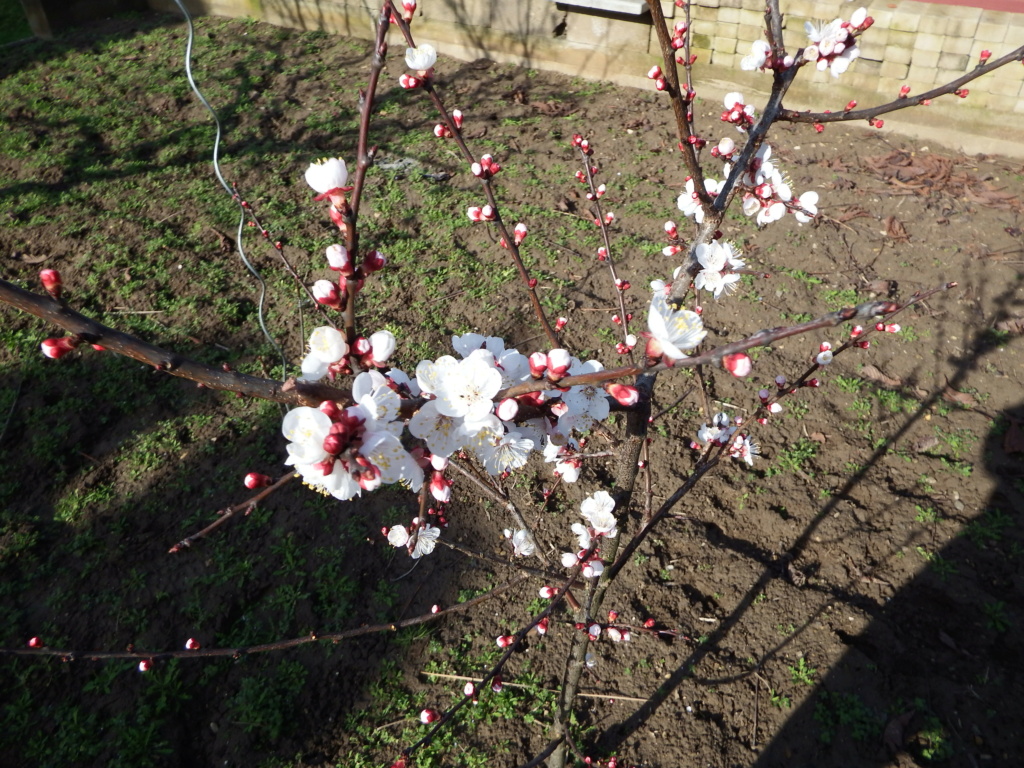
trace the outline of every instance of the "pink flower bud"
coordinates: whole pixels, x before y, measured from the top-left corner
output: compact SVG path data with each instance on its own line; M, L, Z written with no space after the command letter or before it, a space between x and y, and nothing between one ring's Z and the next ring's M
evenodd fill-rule
M461 129L463 121L463 113L457 109L452 111L452 119L454 123L457 128Z
M326 280L317 280L312 287L312 292L314 297L317 302L325 306L340 310L342 308L343 298L338 286L333 282Z
M62 291L62 278L60 272L54 269L42 269L39 274L40 280L45 290L55 299L59 299Z
M333 244L326 249L326 256L329 267L333 270L338 271L347 276L353 275L354 271L348 251L345 246L338 244Z
M662 77L660 77L655 80L655 86L656 90L660 91L664 91L667 86L667 81Z
M436 604L433 604L431 608L431 613L436 615L441 611L440 606Z
M630 407L636 404L639 400L639 392L636 387L614 383L608 383L604 385L605 391L610 395L621 405L625 407Z
M393 334L387 330L382 330L372 334L368 340L370 347L371 362L378 367L383 367L391 357L396 348L396 340Z
M818 133L822 133L825 129L824 125L819 123L815 123L813 126L816 132Z
M617 620L619 615L618 611L612 610L608 610L608 621L613 622Z
M544 599L551 599L557 594L557 590L549 586L545 585L539 589L539 596Z
M352 350L356 355L361 356L365 355L371 352L372 348L371 342L366 337L357 337L352 346Z
M870 346L870 340L855 341L855 346L862 349L868 349Z
M148 660L141 660L138 665L138 671L142 673L148 672L151 667L151 662Z
M600 261L604 261L607 259L608 253L607 249L603 246L598 248L597 252L598 260Z
M252 490L268 486L272 483L272 479L267 475L254 472L249 472L244 479L244 484L247 489Z
M605 184L602 184L597 187L596 193L598 198L602 197L606 193L607 189Z
M899 94L899 98L906 98L909 93L911 89L909 85L903 85L900 89Z
M41 638L37 636L33 636L35 637L30 638L27 644L29 648L41 648L45 646Z
M666 221L664 225L664 229L667 235L671 239L677 239L678 231L676 223L672 221Z
M465 696L469 697L473 697L476 692L476 688L475 684L471 682L467 682L464 687L463 691Z
M517 223L514 229L514 241L517 246L523 242L527 234L527 226L522 223Z
M445 478L443 472L435 471L430 482L430 491L435 500L442 503L448 503L451 498L451 492L452 482Z
M433 131L434 135L438 138L449 138L453 135L449 128L445 125L439 123L435 125Z
M387 260L384 254L377 250L373 250L365 254L363 261L363 269L366 274L371 274L384 268L386 264Z
M816 378L811 378L804 383L804 386L809 387L816 388L820 387L820 381Z
M656 80L662 76L662 71L659 65L656 64L648 71L647 76L649 79Z
M514 398L506 398L498 404L495 412L499 419L503 421L510 421L515 418L519 410L519 402Z
M79 345L80 341L72 337L46 338L41 344L42 351L45 356L52 359L59 359L73 350Z
M990 50L985 49L980 52L979 57L981 62L986 62L992 55Z
M902 327L898 324L886 324L883 330L887 333L899 333Z
M547 376L549 380L556 382L565 376L571 364L571 355L566 349L553 349L547 355Z
M184 646L186 650L200 650L201 646L200 642L194 638L189 638L186 642Z
M402 88L407 89L414 89L420 86L422 82L420 78L403 73L399 78L399 83Z
M512 636L504 635L496 638L496 643L498 647L503 649L508 647L514 643L516 639Z
M549 617L545 617L536 624L536 630L539 635L544 635L548 632L549 624Z
M723 359L722 363L724 368L736 377L741 378L746 376L752 371L752 363L750 357L743 353L726 355Z
M503 688L503 681L501 675L495 675L492 679L491 686L491 690L495 693L500 693Z
M969 94L969 89L963 88L965 89L958 89L953 93L961 98L966 98Z
M555 330L560 332L566 325L569 319L565 317L560 317L556 319Z
M421 711L419 718L422 724L430 724L435 722L440 719L440 715L436 710L428 708Z
M545 375L547 368L547 355L542 352L537 352L530 355L528 362L532 376L537 379L541 378Z
M850 334L850 338L856 338L863 334L863 327L858 325L852 328Z

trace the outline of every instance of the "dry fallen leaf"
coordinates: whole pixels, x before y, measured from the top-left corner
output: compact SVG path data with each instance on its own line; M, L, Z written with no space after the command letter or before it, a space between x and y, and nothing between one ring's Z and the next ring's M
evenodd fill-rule
M976 406L978 403L975 397L969 393L961 392L951 387L947 384L943 391L942 395L943 399L949 402L956 403L968 408Z
M1024 334L1024 317L1018 317L1014 316L998 322L993 325L995 330L1005 332L1016 335Z
M883 220L887 236L898 242L909 242L910 237L903 223L894 216L889 216Z
M893 388L898 388L903 386L904 382L898 378L893 378L885 374L874 365L868 364L863 367L861 371L861 375L868 380L881 384L886 387Z

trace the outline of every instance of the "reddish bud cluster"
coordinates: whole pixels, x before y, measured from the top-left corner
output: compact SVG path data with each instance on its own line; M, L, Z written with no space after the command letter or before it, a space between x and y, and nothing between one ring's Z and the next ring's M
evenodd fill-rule
M492 177L501 170L501 166L493 160L492 156L488 154L481 157L480 162L471 164L471 170L474 176L483 179L488 179Z

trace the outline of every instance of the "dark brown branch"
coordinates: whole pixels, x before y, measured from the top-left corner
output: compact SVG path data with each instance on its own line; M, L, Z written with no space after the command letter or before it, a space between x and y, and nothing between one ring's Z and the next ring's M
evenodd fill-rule
M190 546L211 533L231 519L241 511L247 515L256 508L258 503L282 487L297 476L293 473L289 472L274 483L264 489L246 501L223 510L217 511L219 516L215 521L196 533L189 536L175 544L167 553L174 554Z
M209 389L234 392L244 396L258 398L291 405L317 406L325 400L351 401L350 392L320 384L291 380L287 383L216 368L150 344L128 334L112 329L69 308L54 299L27 291L7 281L0 279L0 301L49 322L90 343L100 345L111 351L137 360L169 374L190 380Z
M270 643L238 647L172 651L142 651L138 650L82 652L68 649L34 648L24 648L18 649L0 648L0 656L60 657L66 661L76 660L97 661L119 659L161 661L176 658L201 658L224 657L238 658L244 655L287 649L313 642L322 641L334 642L386 631L392 632L405 628L431 622L452 614L467 610L524 583L530 577L522 576L492 589L485 594L457 604L445 609L396 622L365 626L338 632L320 634L314 633L305 636Z
M694 181L694 188L704 208L710 208L712 201L704 186L704 177L697 155L695 146L690 143L690 136L695 133L689 114L690 105L689 96L681 92L675 57L675 52L672 48L666 20L658 0L647 0L663 58L663 73L666 78L666 91L670 98L676 122L679 148L682 153L688 172ZM689 28L686 33L688 41L690 34Z
M978 66L970 72L944 85L920 94L909 95L875 107L856 110L822 113L801 112L783 109L777 116L778 120L803 123L826 123L856 120L871 120L881 115L907 108L921 105L923 101L954 93L964 85L1007 64L1024 59L1024 45L999 58Z

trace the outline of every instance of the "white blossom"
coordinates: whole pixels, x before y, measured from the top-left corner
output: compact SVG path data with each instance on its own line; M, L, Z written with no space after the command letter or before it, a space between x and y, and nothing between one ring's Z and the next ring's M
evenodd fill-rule
M613 513L616 504L608 492L600 490L584 500L581 504L581 514L588 522L595 534L609 538L614 538L617 534L617 521Z
M417 71L425 71L430 69L435 65L437 58L437 53L435 47L429 44L422 44L415 48L407 48L405 59L407 65L409 69Z
M305 179L308 185L321 195L326 194L336 189L344 188L348 180L348 173L345 161L339 158L328 158L311 163L305 173Z
M764 68L767 62L771 52L771 48L767 41L759 40L753 43L751 47L751 53L740 61L740 68L747 71L752 71Z
M669 304L665 290L654 292L648 314L648 327L657 348L652 351L663 355L672 360L680 360L688 356L684 352L692 350L703 340L707 333L699 315L689 310L673 310Z

